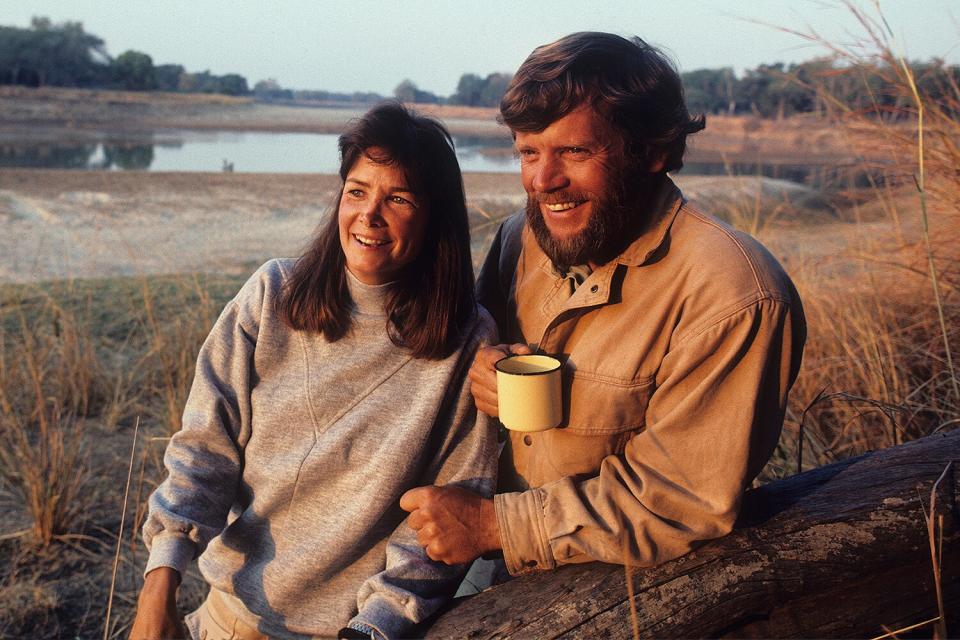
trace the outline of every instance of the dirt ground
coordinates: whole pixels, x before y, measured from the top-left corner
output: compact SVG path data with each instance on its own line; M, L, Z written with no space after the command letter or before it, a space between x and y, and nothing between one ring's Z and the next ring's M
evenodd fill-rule
M271 257L297 255L335 198L340 181L336 175L178 173L0 169L0 282L32 282L56 279L194 272L241 273ZM472 227L475 264L482 259L498 220L523 206L525 197L517 174L467 173L465 184ZM677 179L687 196L706 203L738 199L752 203L758 193L770 200L810 196L808 188L772 179L694 176Z

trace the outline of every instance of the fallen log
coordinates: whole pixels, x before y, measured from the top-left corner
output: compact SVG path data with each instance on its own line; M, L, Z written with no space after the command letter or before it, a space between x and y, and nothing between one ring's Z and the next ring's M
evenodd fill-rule
M421 632L428 638L768 637L871 637L937 617L938 609L925 510L930 508L931 490L937 482L935 514L942 519L941 582L949 632L958 633L956 614L960 609L960 432L937 434L901 446L869 453L766 485L746 494L741 516L733 533L652 570L597 563L566 566L553 571L523 576L455 603ZM934 628L928 624L922 631L928 638Z

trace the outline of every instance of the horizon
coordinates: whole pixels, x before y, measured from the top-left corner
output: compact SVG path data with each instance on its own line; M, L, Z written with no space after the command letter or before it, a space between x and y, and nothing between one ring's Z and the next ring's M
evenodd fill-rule
M159 14L148 0L131 0L123 5L106 8L92 0L25 0L0 10L0 25L27 28L32 17L48 17L54 23L81 22L86 32L102 38L111 57L132 49L150 55L155 65L182 64L188 72L239 73L252 85L273 78L285 89L342 92L374 92L389 97L398 84L407 78L420 89L445 97L453 93L462 74L513 73L533 48L578 30L597 30L641 37L664 50L682 72L730 67L739 75L762 64L805 62L825 55L827 50L783 29L818 34L837 46L856 47L866 34L850 10L837 2L771 0L749 3L718 0L677 0L666 7L607 0L590 5L590 16L581 15L574 1L525 3L521 8L502 0L467 7L423 0L406 3L355 0L348 6L289 0L278 7L254 6L239 11L225 0L215 0L195 6L184 0L170 0ZM945 0L936 0L919 5L901 0L880 5L897 45L907 59L926 62L939 57L951 64L960 63L960 11ZM863 2L860 8L871 18L877 17L873 7ZM365 23L369 17L378 14L377 27ZM642 23L635 33L623 26Z

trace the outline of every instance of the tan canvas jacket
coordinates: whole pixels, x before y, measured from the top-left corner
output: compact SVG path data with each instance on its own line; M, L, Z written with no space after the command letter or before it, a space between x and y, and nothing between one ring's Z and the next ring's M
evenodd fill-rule
M594 271L576 290L557 274L519 214L501 227L478 279L479 301L494 313L504 342L522 342L564 360L564 422L556 429L530 434L511 432L501 460L499 495L494 498L507 568L513 574L591 560L652 566L688 552L696 543L728 534L738 513L742 492L765 465L778 442L789 389L798 374L806 331L800 299L782 267L756 240L689 206L671 180L665 179L646 230L616 259Z

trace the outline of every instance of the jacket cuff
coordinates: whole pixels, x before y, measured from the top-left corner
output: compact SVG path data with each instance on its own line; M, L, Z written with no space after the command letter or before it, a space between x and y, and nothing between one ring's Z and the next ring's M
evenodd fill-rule
M494 503L506 568L511 575L515 576L539 570L555 568L556 564L549 546L544 517L542 492L538 488L519 493L495 494Z
M374 639L387 639L402 638L413 622L406 618L398 611L382 600L371 598L365 603L363 609L346 625L350 628L368 633L372 631Z
M169 567L178 571L182 579L185 575L187 568L194 557L196 546L190 539L179 535L158 535L153 538L147 564L144 572L144 576L151 571L159 567Z

